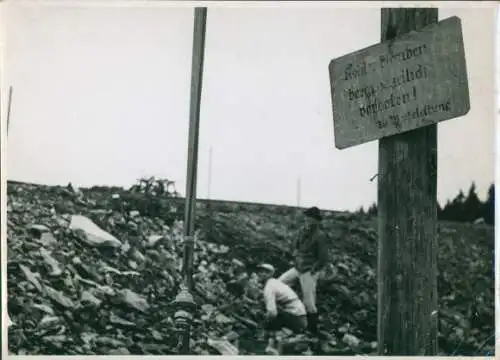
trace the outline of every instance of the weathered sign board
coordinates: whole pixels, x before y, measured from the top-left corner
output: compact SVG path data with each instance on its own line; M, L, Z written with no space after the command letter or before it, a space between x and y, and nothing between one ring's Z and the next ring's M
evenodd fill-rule
M459 17L451 17L419 30L411 32L392 41L386 41L332 60L329 65L334 126L335 146L339 149L346 148L465 115L470 109L469 91L461 23Z

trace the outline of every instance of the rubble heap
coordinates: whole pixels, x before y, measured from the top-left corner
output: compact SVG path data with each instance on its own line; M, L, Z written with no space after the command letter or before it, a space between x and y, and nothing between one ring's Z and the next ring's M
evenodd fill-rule
M21 355L63 355L178 354L177 339L174 329L172 304L181 283L183 240L182 213L177 206L159 207L143 196L118 189L83 190L18 183L8 183L8 282L9 352ZM272 262L279 272L286 270L292 258L288 250L289 242L298 225L293 213L270 207L258 211L206 209L197 212L197 239L195 245L194 297L198 305L192 332L192 351L197 354L221 353L226 348L237 348L240 354L262 354L261 327L263 309L257 284L251 280L244 294L230 281L245 274L251 275L257 263ZM376 234L374 220L361 215L333 213L325 219L325 230L331 240L331 265L318 285L318 304L322 315L320 329L327 340L322 349L329 355L376 354ZM449 355L493 354L494 340L491 336L494 332L493 229L484 225L440 224L439 291L439 337L441 353Z

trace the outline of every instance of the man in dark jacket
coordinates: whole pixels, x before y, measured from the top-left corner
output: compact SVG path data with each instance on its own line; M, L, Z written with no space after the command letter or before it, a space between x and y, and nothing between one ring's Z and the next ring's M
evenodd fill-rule
M316 305L316 286L320 271L322 271L328 260L328 250L326 246L323 232L320 228L320 224L322 219L320 211L317 207L312 207L304 211L306 219L306 223L292 243L292 251L294 259L294 266L289 270L280 276L279 280L289 285L298 278L300 284L303 298L303 302L307 313L308 330L314 335L318 335L317 325L318 321L318 313Z

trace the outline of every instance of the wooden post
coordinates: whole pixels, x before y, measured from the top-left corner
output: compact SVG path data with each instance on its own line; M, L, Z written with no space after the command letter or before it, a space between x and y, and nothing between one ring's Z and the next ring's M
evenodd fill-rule
M378 201L379 233L378 270L378 355L397 356L432 356L437 354L437 245L436 238L437 216L437 125L433 124L411 131L379 139ZM438 21L438 10L423 8L399 8L395 9L382 9L381 18L381 41L390 40L412 30L418 30L425 26Z
M193 286L192 276L193 270L194 234L194 227L196 204L197 171L198 159L199 125L203 67L204 57L205 37L207 8L196 7L195 9L194 20L193 42L192 65L190 109L187 170L186 187L186 199L184 229L185 241L184 246L183 269L184 281L189 292L192 292ZM190 332L189 330L183 334L182 349L183 354L189 354Z

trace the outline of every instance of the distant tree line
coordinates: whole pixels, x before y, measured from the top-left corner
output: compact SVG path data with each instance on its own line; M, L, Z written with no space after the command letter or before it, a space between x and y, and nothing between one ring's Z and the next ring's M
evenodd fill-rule
M495 211L495 192L494 183L489 187L486 200L483 203L478 197L474 181L470 186L467 197L461 189L453 200L448 200L443 208L438 202L438 220L454 221L459 222L483 222L487 224L494 225ZM362 207L357 211L372 216L377 215L377 206L375 202L365 211Z

